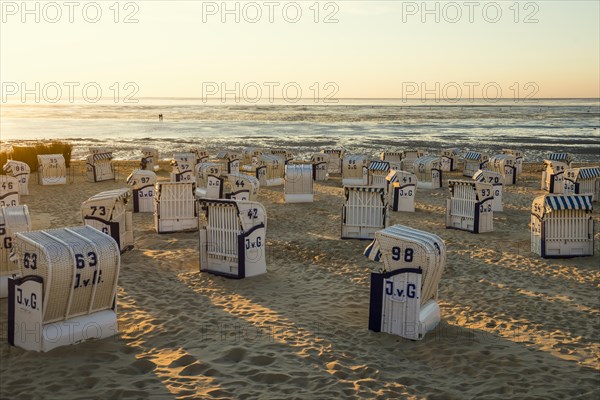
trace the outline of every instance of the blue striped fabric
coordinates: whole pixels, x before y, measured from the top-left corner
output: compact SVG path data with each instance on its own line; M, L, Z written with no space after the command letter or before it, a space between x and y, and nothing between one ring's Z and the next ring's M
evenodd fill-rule
M93 159L94 161L105 160L109 160L113 158L112 153L108 152L109 153L101 153L95 154L93 155Z
M573 159L572 158L571 154L567 153L549 153L547 158L545 159L552 161L564 161L569 162Z
M376 187L360 186L346 186L345 188L346 192L350 191L351 190L356 191L369 192L373 192L378 193L382 195L385 194L385 188Z
M547 195L545 198L545 204L547 212L562 210L592 210L592 195Z
M374 171L386 171L386 172L390 170L390 167L389 162L383 161L371 161L368 167L369 170Z
M377 239L375 239L367 246L363 254L369 259L373 261L377 261L377 262L381 261L381 254L380 247L378 243Z
M469 151L470 152L467 152L464 158L467 160L480 160L482 156L481 153Z
M588 168L581 168L579 172L578 179L591 179L600 177L600 168L596 167L592 167Z
M479 170L473 175L472 179L479 182L485 182L485 175L483 170Z

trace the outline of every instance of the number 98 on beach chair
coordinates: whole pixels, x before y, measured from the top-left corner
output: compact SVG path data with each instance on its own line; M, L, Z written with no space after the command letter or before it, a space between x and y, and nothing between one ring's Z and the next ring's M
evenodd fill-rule
M19 195L29 195L28 186L30 175L30 168L27 163L13 160L9 160L3 167L4 172L13 177L17 179L19 187Z
M364 255L374 261L381 261L384 265L384 272L371 272L371 281L369 315L369 329L376 332L385 332L413 340L421 340L427 332L435 328L440 320L440 309L437 303L438 286L446 263L446 248L442 240L436 235L400 225L396 225L377 232L374 240L365 250Z

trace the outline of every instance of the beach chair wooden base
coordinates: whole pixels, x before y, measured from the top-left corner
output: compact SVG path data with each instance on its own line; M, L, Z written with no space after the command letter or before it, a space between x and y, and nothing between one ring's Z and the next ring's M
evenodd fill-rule
M8 339L10 344L31 351L46 352L59 347L73 345L91 339L101 339L113 336L118 333L117 316L115 310L104 310L89 314L76 317L66 320L49 323L43 323L43 287L42 278L29 276L22 278L10 279L8 288L9 306L9 314Z
M441 319L440 307L436 301L432 299L420 306L420 299L421 274L420 269L407 268L384 273L371 273L371 285L369 315L369 330L376 332L384 332L412 340L420 340L424 338L426 333L434 329L439 323Z
M284 195L285 203L312 203L314 200L314 195L312 194L286 194Z

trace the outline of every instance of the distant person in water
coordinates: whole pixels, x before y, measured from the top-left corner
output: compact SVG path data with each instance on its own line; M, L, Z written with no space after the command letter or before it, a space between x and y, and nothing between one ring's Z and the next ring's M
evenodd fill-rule
M159 121L163 121L163 114L159 114Z

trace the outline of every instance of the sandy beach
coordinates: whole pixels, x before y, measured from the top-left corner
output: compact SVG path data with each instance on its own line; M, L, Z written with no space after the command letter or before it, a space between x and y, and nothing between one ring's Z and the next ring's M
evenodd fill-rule
M598 203L594 204L596 251L594 257L547 260L530 252L530 209L533 198L544 193L539 188L541 164L527 164L517 186L504 186L504 212L494 214L494 232L477 235L445 228L445 203L449 189L417 190L416 213L391 213L390 224L401 224L435 233L445 240L449 258L438 290L443 321L420 342L367 330L370 272L382 267L362 256L368 241L340 240L340 213L344 195L339 176L316 184L314 204L284 204L283 187L261 188L259 198L268 212L267 246L267 275L237 281L198 272L198 232L159 235L154 231L152 214L134 214L135 250L123 253L117 301L120 333L115 337L57 349L46 353L27 352L7 344L7 299L0 300L0 399L194 399L337 399L366 398L389 399L597 399L600 395L600 296L600 244ZM81 225L80 203L100 191L125 187L125 179L136 163L119 161L117 182L86 183L81 163L73 166L73 181L66 186L42 186L30 182L30 195L21 199L29 207L34 229ZM168 180L168 168L164 162L158 179ZM445 178L461 178L461 173L450 173Z

